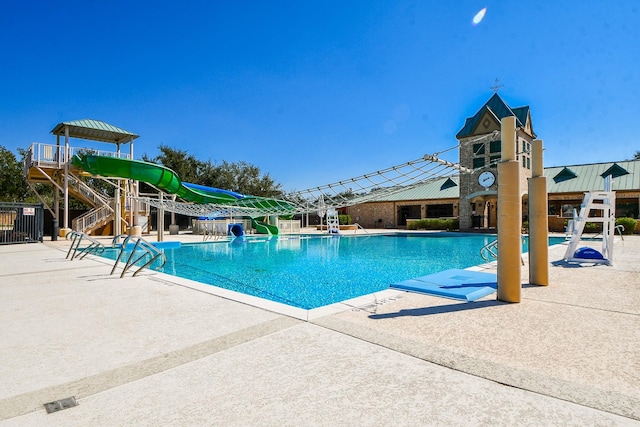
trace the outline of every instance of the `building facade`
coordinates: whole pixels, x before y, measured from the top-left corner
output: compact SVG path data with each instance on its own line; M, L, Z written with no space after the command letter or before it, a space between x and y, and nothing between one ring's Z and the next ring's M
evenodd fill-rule
M497 228L497 164L501 156L500 126L502 118L512 116L516 117L516 154L520 167L520 192L522 204L523 222L528 220L528 180L531 176L531 144L537 137L533 129L530 108L526 106L511 109L496 92L474 115L466 119L463 127L458 133L460 165L475 172L438 179L410 189L392 194L378 201L355 205L347 208L347 212L353 220L366 228L404 228L411 220L434 218L455 218L459 220L461 230L490 230ZM605 176L613 176L613 188L616 192L616 216L640 219L640 159L624 161L562 166L545 168L544 173L547 179L549 225L550 231L563 231L567 221L572 218L574 209L579 210L585 192L603 190Z

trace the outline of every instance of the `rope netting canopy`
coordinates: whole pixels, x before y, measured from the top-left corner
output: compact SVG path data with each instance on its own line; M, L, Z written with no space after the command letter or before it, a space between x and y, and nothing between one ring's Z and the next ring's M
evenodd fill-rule
M459 147L459 145L432 155L427 154L418 159L363 175L320 186L285 194L279 199L272 199L248 196L229 204L202 204L186 203L167 198L137 197L140 201L165 210L190 216L205 217L220 217L241 216L260 217L274 215L286 215L310 213L322 213L331 208L335 209L383 199L395 193L413 188L435 180L463 173L471 173L475 171L436 157L445 152ZM484 142L495 139L496 132L466 142L464 144Z

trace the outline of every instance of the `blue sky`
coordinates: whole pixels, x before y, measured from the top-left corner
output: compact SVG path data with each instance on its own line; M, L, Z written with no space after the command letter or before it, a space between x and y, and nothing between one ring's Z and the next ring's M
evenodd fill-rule
M530 105L535 133L545 142L545 166L626 160L640 149L636 128L640 114L640 3L636 1L414 1L163 1L4 1L0 11L0 144L13 151L36 142L55 143L50 131L59 122L92 117L136 133L135 155L157 155L160 143L185 150L203 160L249 161L289 190L302 189L360 175L454 147L456 133L493 93L490 88L498 77L501 97L512 107ZM486 16L477 26L471 22L475 14L486 6ZM457 162L456 150L442 157Z

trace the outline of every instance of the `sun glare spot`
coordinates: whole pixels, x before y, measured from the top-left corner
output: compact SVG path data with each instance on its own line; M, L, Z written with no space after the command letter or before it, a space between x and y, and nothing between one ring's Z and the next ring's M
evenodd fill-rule
M477 12L475 16L473 17L472 22L474 26L479 24L483 19L486 13L487 8L485 7L478 12Z

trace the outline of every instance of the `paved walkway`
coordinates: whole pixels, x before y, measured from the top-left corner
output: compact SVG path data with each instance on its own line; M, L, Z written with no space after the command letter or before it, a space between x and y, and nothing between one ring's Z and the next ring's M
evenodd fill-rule
M496 302L494 295L472 304L406 292L307 321L200 291L186 282L155 273L121 279L109 275L112 266L98 259L65 260L68 241L0 247L0 426L274 425L640 425L640 236L625 237L624 242L616 241L614 265L572 268L560 265L550 267L551 283L548 287L524 286L520 305ZM77 399L78 406L47 415L42 404L72 396ZM550 261L561 259L564 247L550 248ZM529 277L524 265L523 281Z

